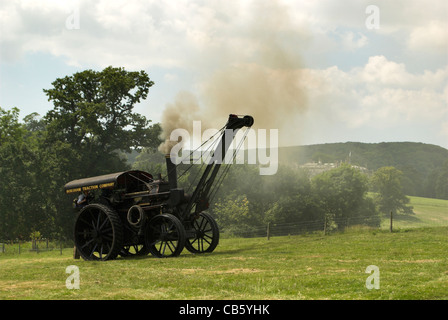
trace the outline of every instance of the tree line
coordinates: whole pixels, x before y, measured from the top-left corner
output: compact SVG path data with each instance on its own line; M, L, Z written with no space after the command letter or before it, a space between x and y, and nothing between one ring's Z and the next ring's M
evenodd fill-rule
M108 67L101 71L86 70L54 81L51 88L43 90L54 107L43 116L33 113L20 120L18 108L0 109L0 239L26 239L37 232L48 238L71 238L75 215L71 207L72 199L63 192L64 184L74 179L122 171L132 168L148 171L153 174L166 173L163 155L157 152L161 127L132 110L136 104L147 98L149 89L154 83L145 71L129 72L122 68ZM403 174L392 166L378 169L373 178L369 178L348 164L344 165L311 178L306 171L288 166L281 166L275 176L260 176L256 165L233 165L211 204L210 210L221 226L236 233L269 223L289 223L299 221L323 220L328 228L340 230L353 224L379 225L382 213L392 211L412 213L402 189ZM179 179L179 184L189 191L194 187L193 181L199 169L195 167ZM128 160L130 151L138 155L131 164ZM374 191L375 196L370 196L369 191Z
M375 171L382 167L389 166L393 166L402 172L403 187L406 194L410 196L415 196L444 199L448 199L448 150L439 146L415 142L362 143L358 142L347 142L343 143L333 143L282 148L279 152L280 156L287 162L303 164L309 162L333 163L343 161L366 168L371 171Z

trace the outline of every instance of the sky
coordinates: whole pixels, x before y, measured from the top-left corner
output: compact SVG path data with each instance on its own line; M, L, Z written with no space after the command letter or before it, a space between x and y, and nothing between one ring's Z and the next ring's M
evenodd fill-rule
M353 141L371 143L398 141L424 142L448 148L448 2L443 0L370 1L354 0L287 1L277 0L230 1L207 0L145 0L67 0L1 0L0 5L0 105L3 109L20 108L22 117L34 112L44 115L53 108L43 91L56 79L88 69L100 71L108 66L123 67L130 71L145 70L155 84L149 91L148 98L137 105L135 111L156 122L163 122L169 110L179 110L189 120L212 119L224 125L226 113L253 114L257 128L278 129L280 145L301 145Z

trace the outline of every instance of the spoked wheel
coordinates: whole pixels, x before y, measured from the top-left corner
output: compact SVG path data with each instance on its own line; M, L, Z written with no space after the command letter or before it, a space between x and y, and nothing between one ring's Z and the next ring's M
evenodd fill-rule
M170 214L163 214L155 216L149 223L146 235L146 243L152 255L162 258L163 257L174 257L180 255L185 245L186 237L185 229L177 217Z
M191 253L199 253L212 252L217 246L219 242L219 229L217 224L215 220L208 213L202 212L197 219L193 221L193 226L195 233L195 237L187 239L185 246Z
M123 257L136 256L143 256L148 254L149 252L149 250L145 244L137 244L135 245L129 245L123 246L122 250L120 251L120 255Z
M86 260L106 260L115 259L122 248L123 235L122 224L118 214L108 206L101 204L90 204L83 208L79 213L75 223L74 236L76 246L81 256Z

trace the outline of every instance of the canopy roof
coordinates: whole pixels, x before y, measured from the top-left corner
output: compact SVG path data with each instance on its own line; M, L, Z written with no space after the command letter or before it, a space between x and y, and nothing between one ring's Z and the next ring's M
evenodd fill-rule
M72 193L98 189L111 188L121 186L126 188L128 183L131 183L131 185L135 185L135 183L150 183L153 179L152 175L146 172L137 170L133 170L131 171L127 171L108 174L99 176L80 179L74 180L65 184L64 188L66 194Z

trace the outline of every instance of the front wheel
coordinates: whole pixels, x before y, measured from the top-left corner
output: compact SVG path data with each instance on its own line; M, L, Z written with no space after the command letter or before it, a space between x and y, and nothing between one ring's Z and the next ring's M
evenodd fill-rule
M169 214L162 214L156 216L149 221L146 234L146 244L153 256L161 258L168 257L174 257L180 255L185 246L186 236L185 230L179 219L173 215Z
M219 229L217 224L215 220L208 213L202 212L197 219L193 220L193 227L195 235L193 238L188 239L185 245L188 251L192 253L200 253L213 252L217 246L219 242Z

